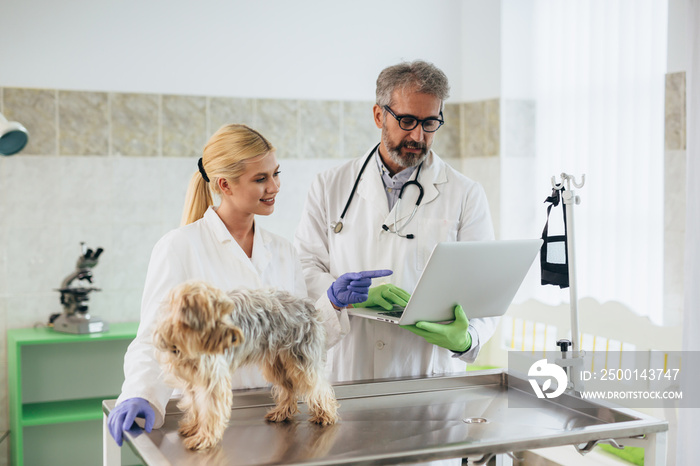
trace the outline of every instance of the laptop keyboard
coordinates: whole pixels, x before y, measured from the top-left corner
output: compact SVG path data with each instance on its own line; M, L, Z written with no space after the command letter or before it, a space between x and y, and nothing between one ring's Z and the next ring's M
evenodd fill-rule
M403 310L399 310L401 311L394 311L380 312L379 315L383 315L392 317L396 318L400 318L402 316L403 312Z

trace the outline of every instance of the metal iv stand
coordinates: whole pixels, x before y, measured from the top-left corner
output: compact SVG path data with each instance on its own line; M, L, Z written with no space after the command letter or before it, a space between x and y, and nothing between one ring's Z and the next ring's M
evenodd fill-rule
M583 382L580 377L580 369L583 365L583 356L580 345L578 311L578 305L576 271L575 250L574 231L574 204L580 204L580 197L571 189L571 185L579 189L585 185L585 174L581 175L581 180L579 184L573 175L561 173L561 181L557 183L554 176L551 177L552 188L556 190L562 190L562 199L565 206L567 230L567 256L569 280L571 331L571 341L565 340L560 340L556 342L560 349L563 357L554 361L563 368L567 374L569 379L567 390L573 390L575 394L580 394L583 390ZM573 354L569 357L569 345Z
M574 231L574 211L573 206L580 204L580 197L574 194L571 185L579 189L585 185L585 174L581 174L581 183L576 182L575 176L561 173L561 182L556 183L553 175L551 179L552 189L561 190L566 186L562 193L562 199L565 206L567 230L567 248L569 283L570 299L571 341L563 339L556 342L561 351L562 357L555 360L555 363L564 369L568 377L567 391L579 397L585 388L580 376L580 370L583 366L585 353L581 350L578 315L578 307ZM574 445L579 454L584 455L588 453L599 443L606 443L618 449L624 448L616 439L595 440L584 444ZM569 358L568 349L570 345L572 354ZM645 442L640 444L646 446Z

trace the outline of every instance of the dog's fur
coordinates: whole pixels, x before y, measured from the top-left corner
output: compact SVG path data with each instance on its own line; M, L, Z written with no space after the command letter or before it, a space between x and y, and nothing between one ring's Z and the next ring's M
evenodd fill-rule
M153 337L158 358L165 371L173 376L184 394L179 406L185 414L180 423L179 432L185 437L184 444L189 449L200 450L212 447L220 441L230 418L232 399L231 375L238 367L248 364L258 364L265 378L273 384L272 392L276 405L264 418L276 423L288 420L298 413L297 400L299 396L308 403L310 421L324 426L336 423L338 405L332 388L323 375L326 354L325 343L325 332L313 303L307 299L300 299L285 291L237 289L228 293L198 280L182 284L172 290L168 305L163 308Z

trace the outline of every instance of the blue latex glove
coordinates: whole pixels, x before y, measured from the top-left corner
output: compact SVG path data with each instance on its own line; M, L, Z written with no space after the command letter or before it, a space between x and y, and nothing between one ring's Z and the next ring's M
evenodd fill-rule
M420 336L430 343L452 351L459 353L467 351L471 347L472 341L471 336L468 331L469 321L460 305L454 307L455 321L447 324L432 323L423 321L419 321L414 325L400 326L406 329Z
M117 405L110 413L108 417L108 427L110 433L118 445L122 447L123 441L123 431L131 429L136 417L141 417L145 419L145 430L151 433L155 420L155 413L148 401L142 398L130 398Z
M333 304L339 308L343 308L355 303L362 302L367 300L372 278L382 277L390 275L394 272L392 270L380 270L366 271L351 273L346 273L342 275L331 285L327 291L328 298Z

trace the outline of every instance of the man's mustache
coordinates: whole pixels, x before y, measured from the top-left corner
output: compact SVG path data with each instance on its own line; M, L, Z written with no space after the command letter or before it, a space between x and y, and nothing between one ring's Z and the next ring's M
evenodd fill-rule
M425 143L414 141L402 141L399 148L416 149L423 151L427 148L427 144Z

